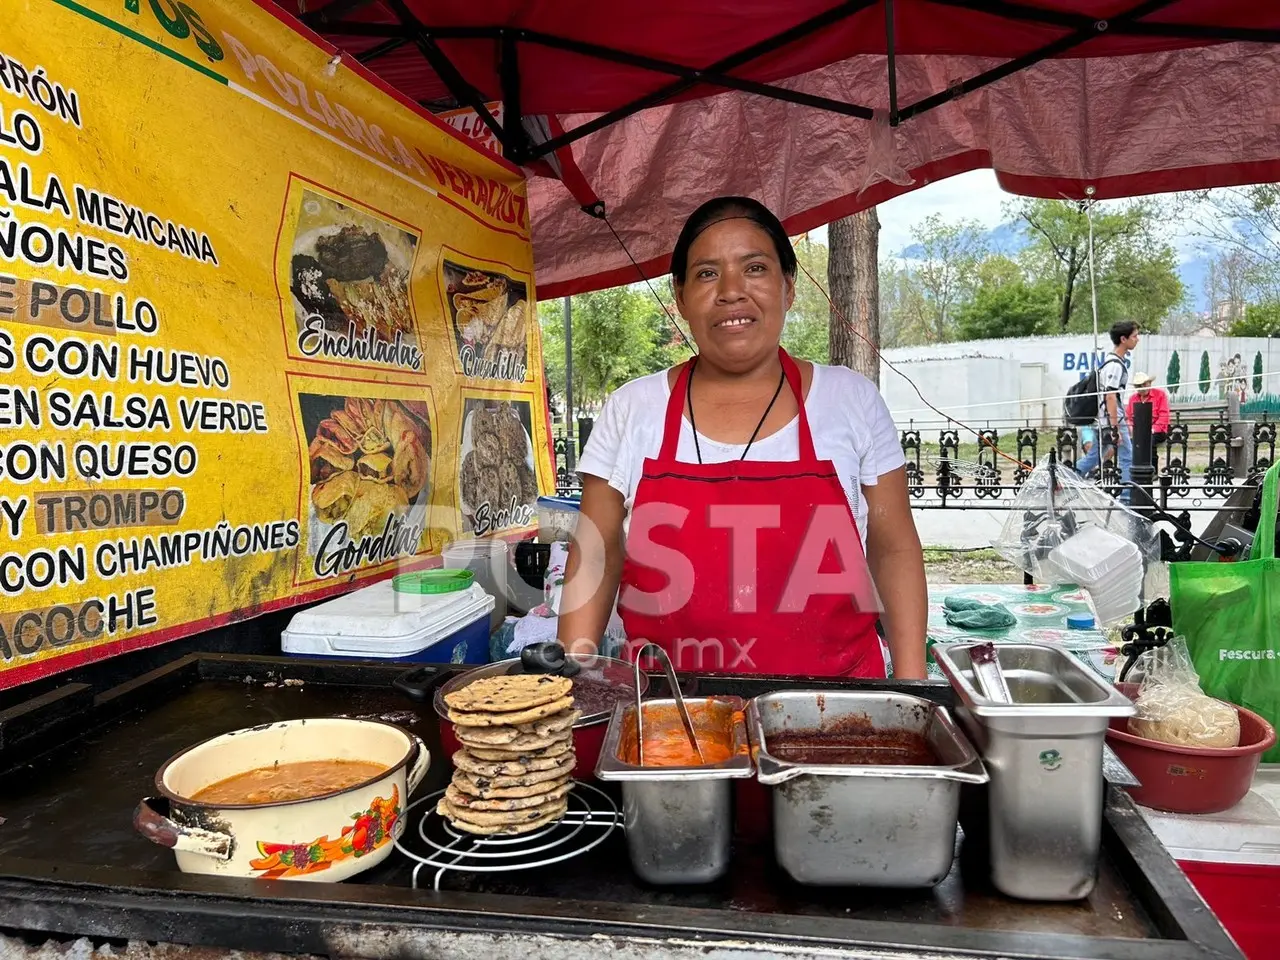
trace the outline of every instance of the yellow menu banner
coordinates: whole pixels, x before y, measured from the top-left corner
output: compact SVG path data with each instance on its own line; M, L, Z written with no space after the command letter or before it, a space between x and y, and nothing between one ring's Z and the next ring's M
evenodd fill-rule
M537 326L526 189L518 169L473 146L262 0L0 0L0 437L0 688L265 612L339 593L400 570L430 565L450 539L518 535L533 528L537 493L554 485Z

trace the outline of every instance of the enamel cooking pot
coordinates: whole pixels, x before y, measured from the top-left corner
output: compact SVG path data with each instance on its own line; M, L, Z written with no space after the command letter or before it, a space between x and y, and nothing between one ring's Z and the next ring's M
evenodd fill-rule
M578 667L572 674L574 705L582 714L572 727L576 761L573 776L579 780L592 779L614 706L620 702L635 703L634 667L626 661L592 655L566 654L566 658ZM456 675L431 692L430 687L435 675L434 671L412 670L395 680L395 686L415 700L424 701L430 694L439 722L443 749L449 758L461 747L449 717L444 697L476 680L487 677L550 672L538 668L526 657L499 661ZM648 677L641 673L641 697L648 691Z
M192 746L169 759L155 775L158 796L144 799L135 810L134 827L146 838L172 849L183 872L248 878L341 881L385 860L404 828L403 815L409 796L427 773L431 756L421 740L399 727L384 722L339 718L291 720L233 731ZM386 770L362 783L314 797L257 804L206 803L190 799L202 789L222 780L273 764L326 760L366 761L385 766Z

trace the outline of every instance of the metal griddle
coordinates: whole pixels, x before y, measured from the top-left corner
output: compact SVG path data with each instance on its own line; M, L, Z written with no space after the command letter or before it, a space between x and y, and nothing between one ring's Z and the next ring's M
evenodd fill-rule
M422 791L440 789L449 775L432 712L406 702L390 685L402 666L196 653L99 693L88 683L66 684L0 714L0 927L266 951L309 952L357 957L554 955L598 958L602 942L626 956L752 956L778 951L861 957L983 956L1045 960L1103 957L1119 960L1202 960L1240 956L1124 793L1109 785L1099 886L1088 900L1072 904L1030 904L1004 899L987 882L980 852L964 846L950 875L933 891L909 892L798 887L780 873L767 840L736 841L731 875L716 885L675 890L646 887L631 874L621 833L579 859L521 874L450 877L441 893L409 889L409 862L397 853L371 872L341 884L221 879L181 874L168 851L137 836L130 825L133 807L152 790L153 773L168 756L206 737L261 722L318 715L378 716L401 724L426 740L436 759ZM721 693L747 697L773 690L838 686L815 681L689 676L681 680L689 696ZM950 705L951 689L944 684L876 682L870 688L907 691Z

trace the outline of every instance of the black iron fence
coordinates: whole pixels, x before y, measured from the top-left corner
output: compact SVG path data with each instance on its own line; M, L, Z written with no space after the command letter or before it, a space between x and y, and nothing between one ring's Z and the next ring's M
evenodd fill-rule
M1082 429L1074 426L1037 427L1025 422L988 423L978 431L978 437L954 424L937 427L911 425L900 433L910 495L919 509L1007 509L1031 471L1053 448L1060 463L1073 467L1084 455ZM1215 420L1183 420L1176 415L1164 437L1153 446L1157 484L1166 485L1168 497L1195 500L1226 498L1239 484L1253 482L1275 462L1278 424L1267 419L1231 422L1223 415ZM553 429L557 494L566 495L580 493L580 483L573 468L590 432L592 419L581 418L574 438L572 464L568 439L561 424ZM1113 457L1102 461L1095 478L1104 486L1119 492L1119 466ZM1103 430L1100 439L1105 448L1115 442L1110 430Z
M1033 468L1053 449L1062 464L1073 468L1085 455L1083 429L1073 426L1035 427L1023 423L980 428L978 436L951 425L931 434L913 427L901 432L910 495L918 508L1008 508ZM1152 448L1155 481L1167 497L1198 501L1227 498L1239 484L1255 482L1276 459L1277 423L1267 420L1230 422L1223 415L1216 420L1184 421L1177 417ZM1104 460L1092 474L1099 483L1116 493L1120 492L1120 468L1113 456ZM1114 446L1114 430L1093 431L1093 442L1101 441L1104 449Z

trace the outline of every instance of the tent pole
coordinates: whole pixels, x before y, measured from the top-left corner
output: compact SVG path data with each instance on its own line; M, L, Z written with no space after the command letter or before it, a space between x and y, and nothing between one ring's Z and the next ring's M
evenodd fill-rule
M573 401L572 326L572 315L571 296L565 296L564 301L564 326L566 382L565 386L566 456L567 474L571 476L576 466L576 458Z
M356 60L363 64L367 64L380 57L385 56L409 42L409 38L391 38L366 50L356 54Z
M1070 34L967 80L961 81L944 91L924 98L901 109L901 119L908 119L1018 72L1028 67L1077 47L1106 32L1114 25L1119 25L1148 15L1171 5L1176 0L1148 0L1108 20L1099 20Z
M423 30L419 30L415 38L415 42L423 56L452 93L462 102L474 110L483 122L505 147L507 138L503 128L488 110L480 93L466 81L439 47Z
M889 125L896 127L898 123L898 103L896 83L895 21L893 0L885 0L886 49L887 57L889 108Z
M403 0L387 0L388 4L402 26L413 32L414 44L432 69L443 82L456 99L473 109L498 140L506 147L506 136L504 130L487 108L483 97L477 89L468 83Z
M514 32L504 29L501 38L500 76L504 107L503 129L506 135L500 138L508 159L518 165L524 163L529 153L529 139L524 130L521 97L517 40Z
M336 22L368 5L373 0L331 0L333 1L318 9L301 13L299 19L312 28L323 27Z
M878 0L848 0L848 1L785 30L774 36L753 44L706 67L702 74L726 74L760 57L852 16L856 13L874 5ZM644 109L661 104L702 82L700 77L678 80L620 108L595 118L558 137L540 144L532 157L536 159L553 152ZM853 108L865 110L869 119L872 111L863 108Z
M1272 43L1280 42L1280 30L1180 22L1124 22L1112 20L1108 26L1111 33L1134 36L1156 36L1177 39ZM1068 29L1087 29L1098 19L1085 14L1070 13L1004 0L933 0L933 2L993 15L1008 20L1043 24Z

